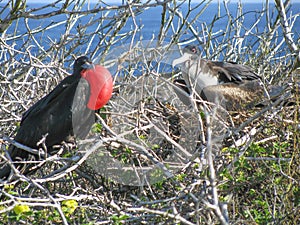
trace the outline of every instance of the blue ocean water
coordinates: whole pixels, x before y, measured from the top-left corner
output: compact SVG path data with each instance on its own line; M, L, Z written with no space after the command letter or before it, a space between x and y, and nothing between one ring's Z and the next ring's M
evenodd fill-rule
M59 40L61 36L65 34L66 26L64 22L70 15L62 14L63 15L54 16L47 19L29 19L27 20L21 19L13 23L6 32L8 43L16 45L16 48L21 47L26 39L30 37L26 34L30 29L32 33L46 27L52 28L41 32L36 32L35 37L39 44L46 49L49 47L50 43ZM229 3L228 10L232 17L234 24L242 21L242 26L240 31L237 35L241 37L255 24L257 25L247 38L245 43L255 49L256 37L268 29L266 22L266 13L261 18L262 11L265 6L265 3L246 3L242 4L243 15L240 18L237 14L238 10L238 3ZM205 28L210 29L210 26L214 20L212 28L212 33L216 33L215 38L224 39L222 35L226 28L228 21L226 14L226 9L223 4L211 3L204 11L203 5L195 9L188 15L188 5L184 4L178 9L188 21L193 21L199 12L203 10L201 15L197 17L194 23L195 30L201 32ZM162 5L156 7L148 8L141 12L136 14L135 21L140 29L137 33L136 40L147 40L156 38L160 30L161 23ZM78 33L77 26L83 26L88 23L91 19L95 20L102 17L114 17L118 16L118 11L104 11L95 15L86 15L79 18L71 31L75 38ZM294 25L292 30L295 40L299 40L300 18L292 18L289 22L293 21ZM288 9L287 16L300 14L300 3L293 3ZM271 22L275 21L277 13L274 3L270 3L268 8L269 10L269 18ZM193 41L196 38L188 31L180 37L179 42ZM125 33L134 29L134 22L130 19L119 33ZM52 8L46 8L32 13L39 14L48 13L59 9L55 6ZM27 5L27 10L40 8L43 5L39 3L32 3ZM92 49L99 44L99 40L102 38L103 34L99 34L94 40L90 48ZM99 24L95 23L87 28L86 32L93 32ZM170 28L164 41L171 41L172 32ZM20 39L13 39L9 42L9 36L19 35ZM31 51L34 53L39 48L32 43ZM5 11L0 15L0 19L4 19L9 12ZM83 43L80 51L84 51L89 43ZM277 36L283 36L279 27ZM87 8L94 8L93 4L84 6ZM104 26L109 24L110 20L106 20L108 21L100 26ZM219 6L220 8L219 16L217 15ZM174 19L175 24L179 19ZM196 39L194 44L199 44ZM62 25L56 25L59 21ZM0 3L1 8L4 3ZM193 4L191 8L196 7ZM104 33L108 28L103 30ZM129 37L127 41L131 40Z

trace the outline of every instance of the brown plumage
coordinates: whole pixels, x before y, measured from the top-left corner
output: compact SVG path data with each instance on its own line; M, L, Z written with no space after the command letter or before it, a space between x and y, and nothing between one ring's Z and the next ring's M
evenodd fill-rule
M199 96L204 100L222 105L224 107L229 110L234 110L243 107L251 107L259 103L265 95L265 91L259 75L255 73L251 67L231 62L227 62L213 61L200 58L199 50L196 46L188 45L183 50L183 54L180 58L173 60L173 67L177 65L181 65L181 69L183 76L183 80L176 80L174 84L181 88L185 85L189 91L185 93L191 94L195 97ZM191 103L185 95L177 89L175 90L179 97L187 106Z

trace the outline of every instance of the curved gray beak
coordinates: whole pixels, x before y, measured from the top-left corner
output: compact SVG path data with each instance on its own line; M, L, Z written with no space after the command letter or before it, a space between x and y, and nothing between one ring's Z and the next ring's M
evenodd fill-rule
M85 69L94 69L95 67L93 63L88 61L84 63L81 67Z
M182 56L174 60L173 59L172 66L173 67L174 67L179 64L183 63L190 59L190 54L186 53L185 52Z

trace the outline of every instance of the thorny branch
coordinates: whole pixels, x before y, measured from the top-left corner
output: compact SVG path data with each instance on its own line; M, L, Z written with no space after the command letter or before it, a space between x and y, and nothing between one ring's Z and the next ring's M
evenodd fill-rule
M0 135L1 163L6 161L13 169L12 180L1 181L0 220L5 219L7 223L14 222L4 215L11 214L18 204L28 205L31 210L49 214L59 222L66 224L73 220L88 223L96 222L109 224L121 222L134 224L149 223L215 224L242 223L260 223L254 215L270 215L270 223L284 223L288 220L297 221L299 208L292 201L300 174L295 170L299 157L299 97L291 84L287 85L287 92L275 101L253 112L234 112L220 113L213 110L214 106L201 102L202 106L195 104L193 111L180 105L174 91L173 80L181 76L177 73L157 69L167 67L173 58L170 52L174 44L180 46L191 43L200 45L204 57L216 60L228 60L250 65L262 75L265 85L291 82L289 75L300 76L294 71L299 65L299 44L294 38L297 34L295 25L300 13L292 14L288 12L289 1L275 0L278 14L269 13L271 6L268 0L258 12L244 12L242 1L237 6L236 15L231 14L229 1L216 3L217 9L210 22L204 19L213 3L206 1L194 4L190 0L182 1L125 1L124 5L111 4L109 0L90 5L86 0L57 1L41 6L30 7L25 1L12 0L0 5ZM118 92L98 118L98 124L92 129L98 132L90 139L77 142L88 147L82 150L62 145L57 154L47 157L41 152L16 143L6 137L14 137L23 113L69 74L75 57L82 54L89 55L96 62L115 66L115 85ZM44 155L43 166L34 174L23 176L6 153L7 147L12 143L25 150ZM147 26L141 17L149 13L149 9L162 10L158 38L154 34L145 35ZM136 187L116 182L116 174L128 180L136 175L145 186ZM76 200L79 204L77 214L68 214L63 205L64 200ZM153 69L148 56L158 54L158 67ZM22 218L27 223L36 219L46 223L46 218L34 218L38 213ZM114 176L106 176L96 168L108 166L107 174L112 171ZM261 196L270 196L277 201L262 202ZM258 19L252 24L245 23L249 15ZM277 218L277 212L265 207L263 203L279 210L281 217ZM287 62L294 61L296 53L298 60L291 69ZM260 29L265 17L265 30ZM146 44L142 41L147 38L152 40ZM286 104L287 99L294 104ZM135 52L142 52L136 57ZM272 183L267 179L272 176ZM169 179L154 179L163 177Z

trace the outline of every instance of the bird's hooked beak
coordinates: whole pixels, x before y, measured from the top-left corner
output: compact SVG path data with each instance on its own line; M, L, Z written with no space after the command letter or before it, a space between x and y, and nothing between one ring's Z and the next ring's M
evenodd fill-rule
M90 70L88 69L93 69L94 71L95 67L93 63L91 63L93 62L87 61L81 66L83 69Z
M182 56L174 60L173 59L172 66L173 67L174 67L179 64L186 62L186 61L191 59L191 55L187 53L184 53Z

